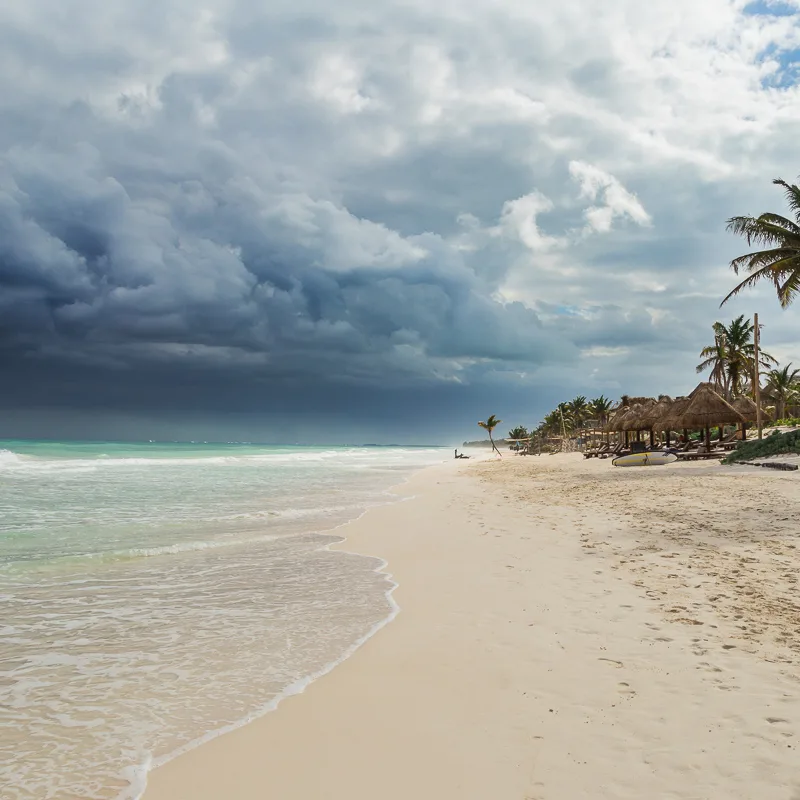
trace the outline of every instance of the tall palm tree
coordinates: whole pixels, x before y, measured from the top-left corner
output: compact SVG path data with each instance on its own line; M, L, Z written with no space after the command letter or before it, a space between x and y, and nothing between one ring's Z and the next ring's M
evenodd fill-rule
M582 427L589 414L589 404L585 396L578 396L567 404L572 417L577 427Z
M600 427L604 427L608 420L609 415L614 403L603 395L600 396L590 401L589 406L590 413L598 422Z
M711 368L710 380L724 393L733 397L742 393L747 380L754 371L755 365L755 346L753 340L754 325L750 319L746 319L744 314L727 324L716 322L712 326L715 337L715 344L702 349L700 355L704 360L696 367L698 373ZM778 362L765 351L759 350L759 365L767 370Z
M716 388L724 394L728 394L728 377L726 369L727 359L727 351L725 347L725 338L717 326L722 327L721 323L714 323L715 337L714 345L704 347L700 353L701 362L696 367L696 372L701 373L710 369L709 380Z
M479 421L477 424L488 432L492 448L496 452L501 455L500 451L496 446L493 439L493 431L503 420L497 419L495 415L490 415L486 421Z
M569 403L563 402L558 404L556 411L559 416L559 432L565 435L572 432L574 430L576 422Z
M542 425L545 432L551 435L560 435L562 428L562 421L561 412L558 408L547 414L544 418Z
M776 420L785 418L786 405L797 397L798 391L797 377L800 373L800 367L790 371L791 363L781 369L772 369L766 376L765 392L776 404Z
M794 220L772 213L765 213L756 218L751 216L732 217L727 223L727 230L745 237L749 247L754 243L764 245L769 249L757 251L737 257L729 263L737 276L743 267L750 275L738 284L722 301L721 306L732 297L762 281L774 284L781 307L786 308L800 291L800 186L791 185L780 179L775 179L772 183L784 187L788 205L794 216Z

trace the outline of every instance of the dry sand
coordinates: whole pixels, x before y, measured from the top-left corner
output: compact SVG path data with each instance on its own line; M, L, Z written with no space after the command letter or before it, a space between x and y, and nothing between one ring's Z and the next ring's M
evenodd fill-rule
M384 556L400 585L395 594L402 613L343 664L267 716L176 759L152 774L145 800L543 800L674 798L704 800L800 800L800 481L799 474L697 463L645 469L622 469L572 454L450 464L424 472L402 490L414 499L372 511L347 528L345 549Z

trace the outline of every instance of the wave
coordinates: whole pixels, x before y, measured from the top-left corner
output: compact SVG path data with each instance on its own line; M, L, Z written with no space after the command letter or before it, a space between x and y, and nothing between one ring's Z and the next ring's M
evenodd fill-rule
M0 449L0 467L18 464L22 461L22 457L18 454L6 449Z
M395 620L401 609L394 596L399 584L388 570L388 561L379 557L340 549L336 551L377 561L374 572L385 577L387 587L384 592L384 597L389 606L389 613L373 624L367 631L348 646L338 656L315 671L300 678L287 685L267 702L255 708L238 720L207 732L203 735L186 743L167 754L155 759L148 753L144 754L141 763L123 768L119 776L128 781L128 786L119 793L116 800L143 800L147 788L148 776L152 770L225 734L237 730L275 710L283 700L304 693L312 684L332 671L347 660L382 629ZM333 541L322 548L329 549ZM338 541L345 542L347 538L343 537Z
M309 452L271 453L192 456L170 454L159 457L133 456L112 456L102 453L92 457L63 457L57 458L15 453L5 449L0 450L0 470L21 469L28 471L93 471L104 469L144 467L219 466L226 467L268 465L309 465L334 462L339 467L368 468L373 465L380 467L392 464L424 461L441 451L437 449L371 448L353 448L345 450L320 450Z

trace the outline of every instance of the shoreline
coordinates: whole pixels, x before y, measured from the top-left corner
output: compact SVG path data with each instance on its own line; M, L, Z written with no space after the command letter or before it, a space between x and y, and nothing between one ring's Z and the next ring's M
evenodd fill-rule
M382 493L387 499L383 502L366 507L354 518L338 524L332 528L312 532L333 539L318 549L367 558L378 562L373 571L384 576L388 585L384 596L389 606L389 613L349 646L340 656L314 672L288 685L266 703L239 720L208 732L165 755L148 763L125 769L124 774L131 784L119 794L117 800L148 800L149 777L154 771L218 738L250 725L278 708L283 701L303 693L312 684L332 671L346 661L383 628L392 622L401 610L393 596L399 585L387 568L389 562L380 556L366 552L344 549L349 537L343 534L349 527L355 525L375 509L390 507L414 499L414 495L405 493L405 489L418 478L428 472L451 468L448 461L442 463L425 466L404 477L402 481L386 489ZM481 460L478 455L471 463Z
M415 474L404 486L420 481L421 489L412 500L372 509L346 526L349 552L383 554L400 608L334 669L253 722L203 744L152 772L144 800L254 800L268 796L301 800L368 800L380 788L382 797L486 798L637 797L747 798L755 796L785 800L793 779L800 708L790 665L800 663L800 638L768 643L749 618L761 612L743 602L730 617L721 602L695 602L696 588L736 573L737 557L757 559L760 585L784 590L771 554L794 508L759 508L760 521L773 532L770 547L759 551L760 532L724 519L723 535L748 537L730 544L731 554L676 533L683 515L665 519L665 533L653 532L646 501L644 517L631 499L628 511L619 511L619 490L650 491L660 504L679 491L690 523L695 507L713 514L713 491L737 490L744 509L770 495L797 504L797 483L773 471L749 481L724 469L683 465L674 471L615 471L602 462L586 462L572 455L447 463ZM780 557L798 555L788 538Z

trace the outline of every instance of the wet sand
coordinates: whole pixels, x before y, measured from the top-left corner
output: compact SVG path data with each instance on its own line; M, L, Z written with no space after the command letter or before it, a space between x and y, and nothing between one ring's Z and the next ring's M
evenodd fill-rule
M153 772L144 800L359 800L417 798L436 800L546 800L672 798L707 800L792 800L800 796L800 523L800 479L796 474L704 463L626 470L571 454L456 462L422 472L401 490L413 499L371 511L345 529L344 549L385 557L399 586L394 596L402 612L344 663L263 718L199 747Z

